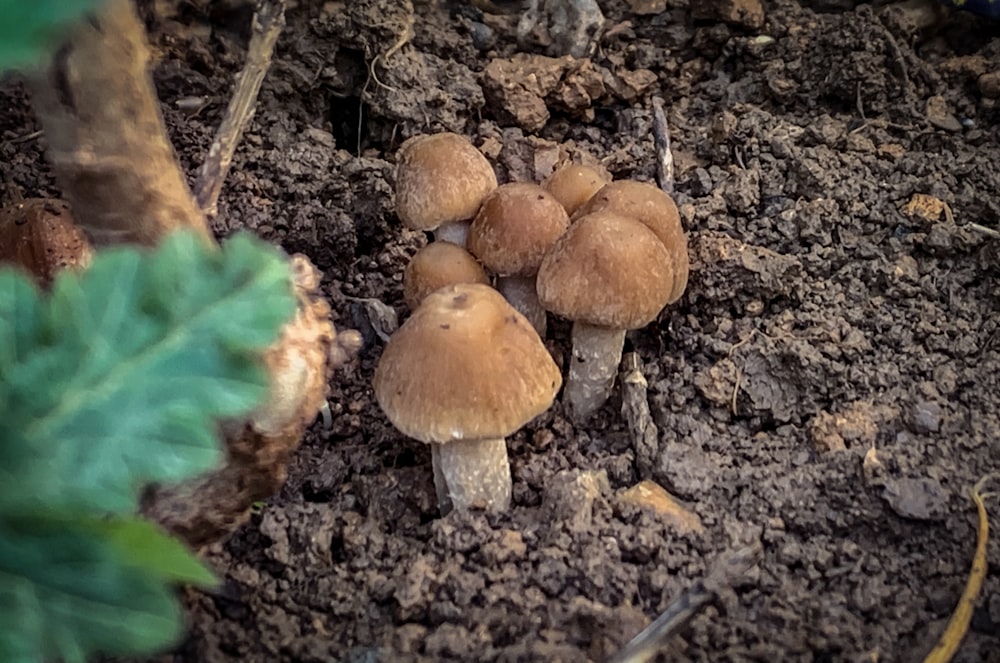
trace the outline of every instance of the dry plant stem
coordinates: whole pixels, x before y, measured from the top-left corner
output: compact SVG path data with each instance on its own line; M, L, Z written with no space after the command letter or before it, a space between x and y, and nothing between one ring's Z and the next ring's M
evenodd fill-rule
M656 167L656 176L658 184L663 191L672 195L674 188L674 161L672 156L670 135L662 98L654 96L652 103L654 114L653 126L654 144L657 156Z
M989 535L989 524L988 515L985 505L985 499L996 493L983 493L986 483L994 479L1000 479L1000 473L984 475L971 489L971 498L976 506L978 519L976 548L966 586L946 629L928 656L924 659L924 663L946 663L952 659L968 630L977 599L987 574L987 550Z
M499 277L497 281L497 288L512 306L525 316L538 333L540 337L544 338L547 330L547 315L545 309L539 302L536 287L536 280L534 275L526 277L516 276Z
M34 107L43 127L48 144L48 159L78 222L97 244L132 242L151 246L170 231L183 227L194 229L210 241L209 229L179 169L172 146L166 140L166 130L148 70L149 52L143 28L130 0L107 0L100 11L77 23L68 41L57 53L47 69L30 78Z
M507 511L511 501L511 476L505 440L501 438L480 440L461 440L443 444L432 444L432 458L433 472L439 510L443 516L453 509L464 510L474 506L480 506L492 511Z
M235 90L206 160L200 169L195 187L195 194L199 207L210 217L216 216L218 199L229 170L236 148L242 137L244 131L255 113L257 96L265 76L270 66L275 44L285 24L285 0L260 0L253 18L246 63L236 80Z
M571 335L572 345L572 358L563 398L568 407L572 419L577 423L583 423L606 402L610 394L621 358L626 330L595 326L577 321L573 323Z
M987 235L992 238L996 239L1000 239L1000 231L975 223L968 223L967 226L971 229L977 232Z
M651 479L654 470L658 451L658 430L651 416L648 401L648 384L642 372L642 365L638 353L630 352L623 359L621 372L622 408L630 433L635 454L635 463L640 479Z
M471 223L468 221L459 221L461 222L450 223L439 226L433 233L435 241L445 241L453 243L463 248L468 248L468 236Z
M762 556L762 547L759 542L723 556L714 566L706 578L697 582L678 596L651 624L630 641L620 653L610 659L608 663L645 663L654 659L668 640L675 635L705 607L718 597L720 592L743 580L749 570L759 563Z

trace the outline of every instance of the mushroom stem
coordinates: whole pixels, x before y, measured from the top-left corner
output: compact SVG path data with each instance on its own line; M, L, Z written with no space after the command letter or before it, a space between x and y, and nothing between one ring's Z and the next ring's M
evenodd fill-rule
M573 421L581 423L587 419L606 402L610 394L621 358L626 331L592 325L577 321L573 323L571 335L572 343L572 356L569 372L563 397Z
M535 329L540 337L544 339L547 328L547 316L544 308L539 301L536 288L536 280L535 275L525 276L511 276L499 277L497 281L497 288L500 292L512 306L525 316Z
M477 440L458 440L448 443L431 445L433 472L439 509L443 515L454 509L463 510L473 506L481 506L492 511L503 511L508 509L511 501L511 476L505 440L501 438Z
M468 221L461 221L459 222L443 224L433 231L435 241L445 241L450 242L464 248L468 248L468 236L471 223Z

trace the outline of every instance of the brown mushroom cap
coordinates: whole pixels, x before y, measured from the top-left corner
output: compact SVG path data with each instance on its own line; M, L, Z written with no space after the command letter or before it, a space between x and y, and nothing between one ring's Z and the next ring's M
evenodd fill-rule
M501 276L530 276L536 272L546 252L569 227L569 216L557 199L535 183L508 183L500 186L486 197L471 226L468 239L469 250L480 259L487 268Z
M61 269L84 267L89 264L92 256L92 248L84 233L74 222L68 203L58 199L25 199L0 210L0 261L17 264L33 274L40 285L47 286Z
M478 283L488 285L489 279L485 271L472 254L458 245L445 241L436 241L428 244L416 253L406 267L403 274L403 291L405 303L411 310L415 310L426 296L445 286L466 283Z
M554 196L571 216L584 204L589 200L604 186L611 181L611 177L605 172L590 166L574 164L568 164L557 169L541 185Z
M413 136L404 142L397 152L396 193L397 215L407 227L414 230L431 231L444 224L466 221L474 217L484 197L497 186L496 175L488 160L465 137L452 133Z
M655 233L667 248L672 257L674 274L668 305L681 297L687 285L689 266L687 242L680 219L678 208L670 196L653 184L627 180L608 183L585 204L579 208L573 217L574 221L583 216L600 211L612 211L638 219Z
M636 329L644 326L653 320L668 302L674 280L672 257L657 236L645 225L633 218L613 212L598 212L578 219L552 248L543 261L537 277L537 290L540 301L547 310L571 320L614 329Z
M490 287L479 284L463 284L445 287L429 295L411 317L392 335L383 352L373 380L376 399L394 426L407 436L429 443L445 443L466 439L494 439L510 435L550 407L561 384L561 373L530 323Z

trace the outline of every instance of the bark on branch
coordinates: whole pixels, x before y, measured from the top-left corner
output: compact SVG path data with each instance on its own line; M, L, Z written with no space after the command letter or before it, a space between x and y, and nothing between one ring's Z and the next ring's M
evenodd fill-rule
M78 222L98 245L125 242L152 245L170 231L183 227L195 229L209 239L209 229L183 177L167 135L148 68L150 59L145 33L130 0L107 0L100 12L80 21L69 40L57 53L48 69L30 79L34 107L44 129L48 158Z

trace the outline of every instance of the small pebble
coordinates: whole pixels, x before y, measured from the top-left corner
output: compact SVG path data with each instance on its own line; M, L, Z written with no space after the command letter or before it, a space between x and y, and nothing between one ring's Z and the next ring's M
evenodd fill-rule
M477 50L486 51L494 48L496 41L496 35L492 28L482 23L476 22L471 22L471 36L473 45Z
M915 432L923 434L932 433L939 431L942 418L942 411L940 405L932 401L920 401L915 404L911 413L911 423Z
M887 482L883 495L889 506L896 514L902 517L918 520L932 520L944 516L946 512L946 494L940 483L934 479L926 478L904 478Z

